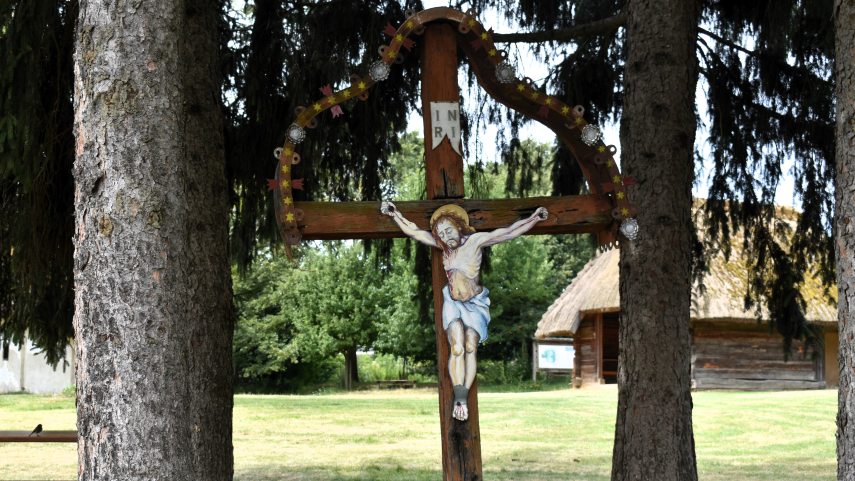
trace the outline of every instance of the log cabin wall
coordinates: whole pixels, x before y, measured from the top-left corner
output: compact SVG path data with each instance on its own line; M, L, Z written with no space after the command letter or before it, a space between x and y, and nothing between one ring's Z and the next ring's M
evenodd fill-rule
M794 353L788 361L784 360L781 336L770 332L767 326L745 323L693 322L692 375L695 389L734 389L747 390L824 388L822 353L815 360L808 352L805 357L804 344L798 340L793 343Z
M583 385L585 384L598 382L598 366L597 364L599 356L596 339L596 328L595 323L596 315L584 315L574 336L574 346L576 355L575 364L576 368L575 377L580 378Z
M839 387L839 370L838 345L839 339L837 331L826 331L824 334L824 374L826 387Z

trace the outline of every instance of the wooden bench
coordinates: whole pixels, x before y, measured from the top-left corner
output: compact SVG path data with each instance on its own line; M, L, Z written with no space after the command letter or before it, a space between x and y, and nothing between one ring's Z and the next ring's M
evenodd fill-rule
M415 381L403 380L390 380L386 381L376 381L373 386L377 389L410 389L414 388L418 385Z
M62 442L77 443L77 430L70 430L60 431L56 430L54 431L44 431L37 435L31 435L31 431L0 431L0 443L35 442Z

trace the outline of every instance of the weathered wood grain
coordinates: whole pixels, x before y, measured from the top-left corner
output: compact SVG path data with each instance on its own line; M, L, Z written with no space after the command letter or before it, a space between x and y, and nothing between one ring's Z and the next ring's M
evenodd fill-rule
M77 430L53 430L51 431L44 431L37 435L31 435L31 431L0 431L0 443L38 442L45 443L53 443L62 442L77 443Z
M449 346L443 326L441 289L448 283L442 261L442 253L437 249L432 250L432 285L433 289L436 335L443 475L444 481L473 481L482 479L482 468L477 397L477 379L471 388L468 399L469 417L466 422L460 422L452 418L453 391L448 371ZM435 23L427 26L424 36L422 56L422 100L423 112L430 112L430 101L459 101L455 33L448 24ZM429 199L462 198L464 194L463 159L453 150L446 138L435 150L431 148L430 133L432 129L429 115L424 116L426 176L426 191ZM398 206L407 217L423 228L428 227L429 218L435 208L449 201L443 200L436 203L423 205L421 214L402 210L411 205L402 203ZM485 211L499 208L491 203L480 207ZM373 216L375 220L380 220L376 205ZM387 218L382 220L392 227L392 220ZM379 235L376 228L372 235Z
M549 218L537 224L528 234L588 233L606 229L613 220L611 213L612 206L606 195L584 195L583 196L537 197L522 199L472 200L444 199L396 202L396 206L402 214L422 228L428 230L430 215L441 205L452 203L460 205L469 212L471 225L480 231L505 227L520 219L530 216L537 207L546 207L549 212ZM341 203L319 202L298 202L294 204L305 213L305 222L301 226L304 240L320 240L403 237L404 235L391 218L379 213L380 202L353 202ZM454 176L443 176L440 167L433 173L440 178L439 183Z
M772 380L749 380L745 379L737 380L726 380L700 379L695 381L694 386L697 389L727 389L756 391L775 390L816 389L820 389L824 387L824 383L815 381Z

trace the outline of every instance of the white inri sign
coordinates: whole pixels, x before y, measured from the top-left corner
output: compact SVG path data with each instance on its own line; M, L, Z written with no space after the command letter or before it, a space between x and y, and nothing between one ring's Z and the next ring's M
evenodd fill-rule
M460 151L460 135L459 102L435 102L431 102L432 149L435 149L441 142L444 137L448 138L452 148L458 155L462 155Z

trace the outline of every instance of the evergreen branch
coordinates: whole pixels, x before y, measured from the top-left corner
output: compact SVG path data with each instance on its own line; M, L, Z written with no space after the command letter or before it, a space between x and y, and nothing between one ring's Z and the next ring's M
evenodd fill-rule
M753 57L760 58L761 54L756 51L749 50L734 42L726 39L699 26L698 28L698 32L711 38L715 40L719 43L730 47L746 54Z
M493 41L497 43L534 43L552 41L560 41L564 42L571 41L578 38L612 33L625 24L627 19L626 11L622 11L611 17L556 30L533 32L509 33L497 33L493 35Z

